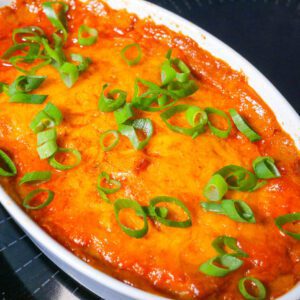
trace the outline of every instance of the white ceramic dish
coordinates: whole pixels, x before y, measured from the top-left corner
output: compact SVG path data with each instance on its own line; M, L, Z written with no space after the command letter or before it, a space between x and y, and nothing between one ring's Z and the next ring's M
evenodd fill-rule
M249 83L274 112L279 122L287 133L289 133L295 142L296 146L300 149L300 118L287 101L269 81L255 68L247 61L232 49L219 40L202 29L182 18L168 11L150 3L140 0L105 0L112 7L118 9L126 8L130 12L136 13L140 18L151 17L158 24L162 24L177 32L181 32L186 35L194 39L202 47L217 57L227 62L233 69L242 71L248 78ZM140 290L127 285L89 266L59 244L46 233L22 211L0 186L0 201L7 211L39 248L56 264L68 274L87 288L97 294L108 300L114 299L123 300L133 299L150 300L166 299ZM300 300L300 283L295 288L285 295L277 300ZM9 4L10 0L0 0L0 7Z

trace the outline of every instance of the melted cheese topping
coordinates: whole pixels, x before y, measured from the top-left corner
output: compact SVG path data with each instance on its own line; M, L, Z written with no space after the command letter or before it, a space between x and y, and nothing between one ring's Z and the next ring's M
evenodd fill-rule
M177 34L162 26L157 26L150 20L141 20L125 11L114 11L97 0L82 4L77 1L70 1L71 8L68 21L69 41L65 48L66 53L79 53L92 59L93 63L71 89L66 88L55 69L49 66L40 69L37 74L47 76L46 82L35 92L48 95L47 100L58 106L64 115L63 123L58 127L58 145L78 149L82 155L82 163L70 171L61 172L53 170L47 162L39 159L36 149L36 136L29 128L29 122L45 105L9 104L6 94L0 94L0 148L10 154L19 169L16 178L1 178L1 183L18 203L34 186L18 186L18 181L25 173L38 170L51 170L53 174L52 180L39 186L55 191L55 199L49 206L38 211L28 211L32 218L52 236L88 263L128 283L152 292L180 299L243 299L237 289L237 281L244 276L252 276L260 279L268 288L268 298L273 299L291 289L300 277L300 243L280 233L274 222L275 217L292 212L300 211L300 165L299 154L292 140L279 126L274 115L248 84L244 76L197 46L190 38ZM234 127L228 139L220 139L208 131L195 139L170 131L162 121L158 113L139 112L138 116L150 118L154 125L154 134L146 148L137 152L126 137L121 136L119 144L112 151L105 153L100 149L99 136L103 131L118 128L112 113L101 113L96 106L104 83L128 92L128 99L132 99L134 80L138 77L159 83L161 66L166 52L171 46L174 50L173 55L183 59L191 68L200 90L179 102L206 107L215 107L226 111L230 108L235 108L245 116L251 125L262 137L261 141L253 144ZM282 174L281 178L269 180L266 186L253 193L230 191L226 197L230 199L242 199L250 205L257 220L256 224L236 223L225 216L204 212L198 204L204 200L202 190L214 172L228 164L236 164L251 170L251 164L256 156L273 156ZM179 198L191 210L193 226L185 229L173 228L149 221L149 233L141 239L134 239L125 234L117 224L112 205L102 201L96 190L97 177L103 170L122 183L122 189L109 197L113 200L120 198L131 198L146 206L150 199L161 194ZM50 35L54 29L42 12L40 1L20 0L11 8L0 9L0 55L11 45L11 36L14 28L31 25L41 26ZM235 237L249 257L244 259L244 265L224 278L209 277L198 271L200 265L217 254L210 243L220 234ZM132 42L140 43L143 53L143 59L137 66L131 67L125 64L120 55L121 49ZM99 30L99 41L91 47L80 47L76 42L78 28L82 23ZM0 82L10 83L20 74L5 62L0 60ZM122 216L124 221L135 224L136 220L129 214Z

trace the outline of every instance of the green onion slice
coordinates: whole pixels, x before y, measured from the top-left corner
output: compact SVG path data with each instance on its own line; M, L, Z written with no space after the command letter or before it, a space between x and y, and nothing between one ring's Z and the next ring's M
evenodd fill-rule
M162 84L163 86L167 85L176 79L179 82L187 82L189 79L191 72L188 66L181 60L177 58L173 59L168 59L163 63L161 72L161 76Z
M154 218L159 222L167 226L172 227L184 228L192 226L192 223L190 211L188 209L181 201L176 198L165 196L159 196L150 200L149 208L149 212L150 216ZM182 209L185 213L187 215L187 219L183 221L177 221L169 219L168 219L166 215L165 217L160 214L157 210L157 209L156 205L162 203L172 203L176 205Z
M251 223L255 223L256 221L252 210L247 203L241 200L235 200L228 199L221 201L221 205L224 212L229 218L233 220L238 222Z
M198 86L194 80L190 80L186 82L172 81L172 82L168 84L167 89L170 92L178 98L182 98L187 97L193 94L197 91L199 87Z
M53 49L50 45L49 42L46 38L42 38L42 40L41 41L44 48L44 51L46 54L51 60L53 66L59 69L63 64L66 60L66 58L62 48L62 40L57 34L53 34L54 44Z
M78 36L78 43L83 46L88 46L92 45L97 42L98 36L98 32L97 30L86 25L82 25L79 27ZM87 35L89 36L86 36Z
M37 147L37 151L41 159L46 159L51 157L58 151L58 147L56 141L57 140L48 140L48 141L41 145Z
M80 164L81 160L81 156L80 152L76 149L70 148L58 148L56 152L49 158L49 164L55 169L64 171L65 170L69 170L74 168ZM75 157L75 161L73 164L69 165L65 165L61 163L56 160L55 155L58 153L70 153Z
M32 91L36 89L45 81L46 77L47 76L38 76L30 75L26 76L22 75L23 76L19 76L10 86L8 91L9 95L13 95L19 92L27 93Z
M187 109L186 114L186 118L188 122L191 126L196 126L202 124L200 125L205 126L206 125L208 121L208 117L205 111L200 108L200 107L195 106L191 106Z
M257 183L257 178L253 173L242 167L234 165L229 165L224 167L215 173L220 175L224 178L228 185L228 189L232 190L245 191L249 191L255 187Z
M61 111L53 104L49 102L43 110L41 111L34 117L29 126L34 132L35 133L37 133L44 130L48 128L54 127L55 125L59 125L62 121L63 117Z
M77 66L69 62L64 62L60 68L59 69L60 75L63 81L68 88L72 87L75 84L79 77L79 71Z
M246 202L245 202L241 200L236 200L226 199L224 200L223 200L219 203L201 202L200 204L204 210L208 212L212 212L225 215L231 219L237 222L248 223L255 223L256 221L253 212Z
M159 111L172 106L178 101L178 97L173 93L165 89L160 88L159 86L152 82L139 78L135 80L134 91L134 95L132 101L133 106L139 109L146 111L150 111L152 112ZM141 88L145 88L146 90L145 92L141 93Z
M228 187L227 183L223 177L220 174L216 174L212 176L212 177L206 186L205 185L204 191L203 193L205 197L211 201L220 201L227 192L228 191Z
M132 144L135 149L140 150L144 148L148 143L153 134L153 127L151 119L143 118L141 119L136 119L132 121L127 121L127 122L123 124L119 124L118 129L121 134L125 136L130 140ZM141 140L139 138L136 130L140 130L145 136L145 138Z
M55 195L53 191L45 189L37 189L32 191L28 194L27 194L23 201L23 206L27 209L34 210L38 210L43 208L47 206L51 203L54 198L54 194ZM34 206L30 205L30 202L39 195L45 193L47 194L47 198L46 199L42 204Z
M119 89L115 89L110 91L105 97L104 92L105 90L108 86L108 84L104 84L106 85L103 85L102 92L99 99L98 106L99 110L103 112L110 112L114 111L118 109L124 105L126 101L127 94L126 92ZM115 100L114 96L118 96Z
M114 209L117 222L123 231L128 235L135 238L141 238L148 233L148 226L147 217L141 205L136 201L129 199L119 199L114 202ZM143 218L144 226L140 229L133 229L122 224L119 218L119 214L122 209L133 209L136 213L139 216Z
M124 123L129 120L134 116L134 112L132 106L133 106L132 103L124 103L126 104L122 107L114 111L114 114L117 124L121 124Z
M155 209L156 213L154 215L152 211L153 210L150 210L149 206L143 206L143 209L147 216L148 215L150 217L155 218L156 214L157 215L162 218L166 219L168 215L169 211L169 209L165 207L155 207Z
M71 57L72 61L78 63L77 66L77 68L79 72L80 73L84 72L89 66L91 63L92 62L90 58L82 56L83 55L77 54L71 54Z
M51 2L44 2L42 6L43 7L43 11L49 20L56 29L62 32L65 41L67 40L68 32L67 34L66 21L66 14L69 8L69 7L66 3L59 1L55 1ZM60 6L58 12L56 12L54 6L58 6L59 5Z
M1 82L0 83L0 94L3 92L7 93L8 91L8 84Z
M111 150L118 144L119 140L119 135L118 131L114 130L110 130L103 132L100 136L100 145L102 149L102 150L106 152ZM109 146L105 146L104 141L105 140L107 136L108 136L111 135L115 138L114 139Z
M136 65L141 61L142 57L142 51L140 45L136 43L135 43L125 46L121 51L121 56L126 63L130 66L132 66ZM132 48L136 48L137 52L138 52L136 57L132 59L129 59L126 54L126 52L130 50Z
M47 96L48 95L25 94L27 93L17 92L19 93L14 94L11 96L9 102L12 103L18 103L35 104L41 104L46 100Z
M262 300L266 299L266 289L262 282L259 280L255 278L251 277L245 277L241 279L240 279L238 284L239 290L243 297L247 300ZM253 295L253 291L251 294L248 290L246 284L248 281L251 285L252 287L254 284L255 288L255 292L256 291L255 295Z
M287 214L282 216L280 216L275 219L275 223L276 225L280 230L282 232L298 240L300 240L300 233L296 233L291 231L289 231L283 228L284 225L286 224L300 221L300 212L296 212L296 213Z
M277 178L281 176L281 175L275 164L275 162L273 158L271 157L257 157L253 162L253 168L257 177L262 179L266 179Z
M18 40L20 40L20 42L40 42L41 37L45 36L45 34L43 30L39 27L35 26L28 26L26 27L14 29L12 37L14 44L18 44L19 43Z
M225 255L220 255L208 260L199 267L199 270L203 273L210 276L219 277L223 277L236 270L243 265L243 261L236 257L230 254L223 254Z
M210 114L216 114L224 118L227 122L227 128L226 130L222 130L214 126L213 125L209 119L208 117L208 125L213 134L221 138L226 138L229 136L232 126L230 119L227 114L224 111L214 108L209 107L205 109L205 110L209 117Z
M238 112L234 109L229 109L229 112L231 116L234 123L240 132L244 134L251 142L255 142L261 140L261 136L256 133L247 123Z
M4 151L0 150L0 176L7 177L14 176L17 174L17 170L15 165L11 159Z
M19 182L19 185L21 185L25 183L30 183L45 182L50 180L51 178L51 172L49 171L36 171L34 172L30 172L25 174Z
M112 194L120 190L122 186L120 181L116 180L110 178L109 174L105 172L103 172L99 175L97 185L97 189L105 193L106 194ZM106 183L111 186L114 186L112 187L103 187L102 184L102 180L105 179Z
M191 108L191 106L182 104L183 105L179 105L172 107L164 112L160 115L162 119L169 129L173 130L172 131L186 135L192 136L194 138L198 136L200 134L204 132L204 123L200 122L194 126L190 128L177 126L176 125L172 125L168 120L176 114L179 113L186 111Z
M221 255L227 254L231 254L232 256L241 257L248 257L248 254L243 251L238 245L238 241L235 238L227 236L220 236L216 238L212 243L213 248ZM229 253L226 251L226 247L234 251L233 253Z
M37 145L39 146L44 144L45 143L53 140L56 141L57 137L56 129L54 128L48 130L40 132L37 135Z

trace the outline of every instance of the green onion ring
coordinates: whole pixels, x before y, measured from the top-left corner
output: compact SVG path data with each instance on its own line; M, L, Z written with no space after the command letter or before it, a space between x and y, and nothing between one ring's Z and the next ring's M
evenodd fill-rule
M251 142L255 142L261 140L261 136L256 133L247 123L235 109L229 109L229 112L231 116L234 123L240 132L244 134Z
M49 164L54 168L58 170L68 170L72 169L80 164L81 160L81 156L80 152L76 149L68 148L58 148L57 152L52 156L49 159ZM60 163L55 159L55 155L60 152L69 153L73 154L76 160L74 164L70 165L65 165Z
M122 124L131 119L134 115L133 109L132 106L133 106L132 103L124 103L126 104L122 107L114 111L114 114L117 124Z
M148 233L148 226L147 217L142 207L137 201L129 199L119 199L114 202L114 209L117 222L123 231L128 235L135 238L141 238ZM134 210L138 216L142 217L144 223L143 228L139 229L133 229L126 226L122 224L119 218L119 214L122 209L127 209L125 208L129 208Z
M22 205L27 209L34 210L38 210L43 208L47 206L51 203L54 198L54 194L55 195L53 191L45 189L37 189L32 191L28 194L27 194L23 201ZM41 204L36 206L31 206L29 202L39 194L43 194L41 193L47 193L48 195L47 199Z
M122 186L120 181L116 180L110 178L109 174L105 172L103 172L99 175L97 183L97 189L105 193L106 194L111 194L115 193L120 190ZM116 186L111 188L106 188L101 185L102 180L103 178L106 180L107 184L112 185Z
M248 257L248 254L243 251L238 245L237 239L227 236L220 236L216 238L212 243L213 248L221 255L227 254L231 254L232 256L241 257ZM227 247L232 250L235 252L233 253L227 253L227 250L226 252L225 247Z
M117 89L111 90L105 97L104 92L105 90L108 86L108 84L104 84L106 85L103 85L102 92L99 99L98 106L99 110L103 112L110 112L114 111L118 109L124 105L126 101L127 93L124 91ZM116 95L118 95L117 99L112 98Z
M224 255L220 255L213 258L205 262L199 267L199 271L207 275L217 277L223 277L236 270L243 265L243 261L236 257L230 254L226 254ZM216 263L220 264L223 267L219 267Z
M208 125L213 134L221 138L227 138L229 135L232 128L232 125L230 119L227 114L224 111L214 108L209 107L205 109L205 111L209 117L210 114L216 114L224 118L227 122L228 127L227 128L226 130L222 130L217 128L218 127L213 126L208 117Z
M36 172L31 172L27 173L23 176L19 182L19 185L21 185L25 183L30 183L45 182L50 180L51 178L51 172L49 171L34 171Z
M0 150L0 176L7 177L14 176L17 174L17 170L15 165L11 159L4 151ZM3 168L4 166L8 168L8 170L7 170Z
M83 46L88 46L92 45L97 42L98 36L98 32L97 30L86 25L82 25L79 27L78 34L78 43ZM88 34L89 35L88 37L84 37L84 34Z
M275 162L273 158L271 157L258 157L253 161L252 165L256 175L258 178L265 179L279 178L281 175L275 164Z
M243 297L247 300L262 300L266 299L266 289L265 287L260 280L257 279L252 277L245 277L241 279L240 278L238 285L239 290ZM257 296L255 296L249 293L245 285L246 281L250 281L251 282L255 285L258 292Z
M159 196L150 200L149 208L150 216L154 218L159 222L167 226L171 227L184 228L192 226L192 223L190 211L188 209L179 199L171 197L165 196ZM182 209L186 214L188 218L186 220L182 221L175 221L173 220L167 219L167 215L166 217L162 217L162 216L158 214L156 205L160 203L172 203L176 205Z
M17 28L13 30L13 34L12 37L14 44L18 44L17 39L18 36L21 36L20 39L23 42L40 42L40 38L44 36L45 36L45 34L43 30L39 27L35 26L26 26L28 27Z
M71 88L77 81L79 77L79 71L77 66L69 62L64 62L60 68L59 67L59 72L62 79L65 84L68 88Z
M206 125L208 121L208 117L205 111L200 108L200 107L195 106L191 106L187 109L186 114L186 118L188 122L191 126L196 126L202 124L200 125L205 126Z
M205 186L204 191L203 193L205 197L211 201L220 201L227 192L228 191L228 187L227 183L224 178L220 175L218 174L216 174L212 176L207 185Z
M142 57L142 51L140 45L136 43L135 43L125 46L121 51L121 56L126 63L130 66L132 66L136 65L141 61ZM132 59L128 59L126 56L126 52L132 48L136 48L138 52L137 56L136 57Z
M118 144L119 140L119 135L118 131L114 130L108 130L104 132L100 135L100 145L102 149L102 150L106 152L111 150ZM114 136L114 140L113 141L110 145L106 146L104 144L104 140L108 135L112 135Z
M281 216L280 216L275 219L275 223L277 227L278 227L280 231L296 239L296 240L300 240L300 233L295 233L287 230L283 228L284 225L288 223L300 221L300 212L296 212L294 213L288 214Z

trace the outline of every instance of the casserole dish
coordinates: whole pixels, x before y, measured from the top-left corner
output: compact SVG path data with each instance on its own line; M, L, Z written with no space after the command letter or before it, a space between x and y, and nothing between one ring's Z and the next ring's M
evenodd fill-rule
M157 24L162 24L166 25L175 31L179 31L195 40L205 49L230 64L232 68L243 71L248 78L250 84L273 110L284 129L291 134L298 148L299 148L299 117L282 97L268 81L248 63L237 54L226 46L205 32L174 15L163 10L158 11L156 7L150 4L139 1L109 1L108 3L114 8L120 9L126 7L128 11L136 13L141 17L146 17L150 16ZM76 258L39 229L4 193L2 202L4 206L25 231L44 252L56 263L69 274L93 291L103 295L105 289L98 284L103 283L110 288L130 297L136 299L159 299L160 297L154 296L125 285L91 268ZM296 297L297 290L290 293L289 297ZM118 296L119 300L122 297Z

